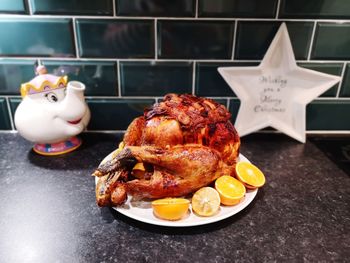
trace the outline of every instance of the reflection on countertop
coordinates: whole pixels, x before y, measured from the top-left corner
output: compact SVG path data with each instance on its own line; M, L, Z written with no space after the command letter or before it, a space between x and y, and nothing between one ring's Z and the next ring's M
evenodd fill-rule
M271 262L301 262L305 261L344 262L350 257L349 251L350 243L350 177L321 151L317 137L312 137L303 145L283 135L273 134L257 134L243 137L241 153L260 168L266 175L267 183L258 193L253 202L241 212L225 220L208 225L188 228L171 228L155 226L132 220L108 208L99 208L95 203L94 178L89 175L105 156L116 148L123 134L86 133L82 135L84 143L77 151L58 157L45 157L34 154L31 149L31 143L26 141L17 134L11 133L0 133L0 227L0 257L2 262L172 262Z
M330 160L337 164L337 166L349 175L350 175L350 136L349 135L345 136L332 136L334 137L326 136L318 136L310 138L310 142L311 140L326 156L330 158Z

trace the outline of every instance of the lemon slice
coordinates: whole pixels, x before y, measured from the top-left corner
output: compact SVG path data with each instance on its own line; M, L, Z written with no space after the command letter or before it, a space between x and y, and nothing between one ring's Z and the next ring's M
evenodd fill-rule
M220 196L221 204L230 206L238 204L240 201L244 196L246 192L246 189L244 185L238 180L232 177L232 176L225 175L220 177L215 181L215 188L218 192Z
M214 188L208 187L204 187L195 192L192 198L192 208L194 212L200 216L207 216L205 217L211 216L217 213L219 209L220 205L220 197L218 193Z
M252 164L247 162L238 162L236 165L235 170L237 178L249 189L255 189L261 187L265 184L265 177L261 170L259 168Z
M188 210L189 206L189 200L182 198L166 198L162 199L159 199L152 202L152 206L154 214L159 218L173 221L178 220L184 217L186 214Z

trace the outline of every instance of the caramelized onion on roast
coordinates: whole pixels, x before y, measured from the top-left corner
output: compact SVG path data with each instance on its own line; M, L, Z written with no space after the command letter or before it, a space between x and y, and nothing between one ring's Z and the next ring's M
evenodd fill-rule
M96 170L93 175L100 177L96 189L97 203L101 206L114 206L125 202L127 194L139 198L157 198L183 196L211 183L222 174L233 174L234 166L239 153L240 139L230 120L231 115L224 106L210 99L187 95L167 94L161 102L144 111L144 115L134 119L127 129L123 140L125 147L108 162L100 165ZM144 172L136 176L132 169L136 163L143 162Z

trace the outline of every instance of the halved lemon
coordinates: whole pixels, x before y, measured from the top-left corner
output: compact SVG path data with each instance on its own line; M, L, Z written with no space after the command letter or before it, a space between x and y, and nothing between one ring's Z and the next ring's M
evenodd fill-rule
M189 206L189 200L182 198L162 198L164 199L159 199L152 202L152 206L154 214L159 218L173 221L178 220L184 217L186 214L188 210Z
M214 188L210 187L203 187L195 192L192 198L192 208L194 212L200 216L207 216L205 217L211 216L217 213L220 207L220 197L218 193Z
M238 204L240 201L244 196L246 192L246 189L244 185L238 180L229 175L225 175L220 177L215 181L215 188L218 192L220 196L221 204L230 206Z
M249 189L255 189L261 187L265 184L265 177L263 173L259 168L252 164L248 162L238 162L236 165L235 170L237 178Z

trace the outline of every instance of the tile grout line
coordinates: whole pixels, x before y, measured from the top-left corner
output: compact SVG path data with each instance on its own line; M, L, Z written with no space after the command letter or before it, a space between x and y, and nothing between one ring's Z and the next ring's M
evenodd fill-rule
M314 134L312 133L317 134L347 134L347 136L350 132L350 130L333 130L335 131L331 130L307 130L306 133L309 134Z
M86 95L85 98L91 100L96 99L111 100L118 99L116 100L122 99L129 100L133 99L138 100L144 100L155 99L156 96L119 96L121 97L108 95L102 96L100 96Z
M73 18L72 21L73 30L74 42L75 50L76 54L76 58L78 58L79 60L80 56L78 46L78 41L76 29L76 18Z
M116 0L112 0L113 15L113 17L116 17Z
M342 84L345 74L347 62L344 62L341 74L341 78L338 84L337 92L336 97L338 100L339 98L339 96L341 89Z
M342 134L349 134L350 132L350 130L306 130L306 134L335 134L333 135ZM106 134L115 133L124 133L127 131L125 130L86 130L82 132L85 133L108 133ZM278 131L268 130L266 131L260 130L255 133L265 133L263 134L272 133L281 133ZM18 131L16 130L0 130L0 133L18 133Z
M231 60L234 60L235 51L236 39L237 32L238 20L235 20L234 28L233 37L232 49Z
M230 99L228 98L226 98L227 102L226 103L226 107L229 112L230 103Z
M18 131L14 130L4 130L0 129L0 132L1 134L6 133L18 133Z
M117 99L128 99L143 100L154 99L158 96L122 96L120 97L107 95L103 96L86 95L85 98L88 99L112 99L110 100ZM332 97L319 97L314 100L315 101L328 101L326 100L333 101L350 101L350 97L338 97L340 98ZM208 98L215 99L219 99L226 100L224 99L235 100L239 100L239 98L231 96L207 96ZM21 95L0 95L0 98L12 98L21 99Z
M156 62L158 59L158 35L157 28L158 20L156 17L154 20L154 41L155 51L154 49L155 53L154 55Z
M254 17L247 18L243 17L239 18L235 17L178 17L167 17L145 16L111 16L113 15L108 16L104 16L72 15L45 15L41 14L39 15L17 14L0 14L4 18L27 18L27 17L55 19L60 18L66 18L70 19L74 18L83 19L102 20L100 19L113 20L117 19L120 20L152 20L156 19L169 20L185 20L194 21L198 20L205 21L233 21L237 20L244 21L257 21L255 22L264 21L272 21L270 22L279 21L302 22L332 22L337 24L340 23L349 23L350 19L312 19L290 18L277 18L273 17L269 18L252 18Z
M281 0L278 0L276 10L276 14L275 19L279 19L278 18L280 11L280 6Z
M196 0L195 3L195 18L198 18L198 7L199 9L198 1L200 0Z
M315 20L313 27L312 34L311 36L309 49L307 57L307 61L310 61L312 50L314 45L313 45L315 34L316 29L317 25L317 23Z
M10 105L8 96L5 96L5 100L6 102L9 115L10 122L11 128L11 130L15 130L14 120L13 117Z
M72 57L40 57L41 59L46 60L50 60L79 61L83 62L96 61L107 62L114 61L117 59L121 61L130 61L134 62L141 61L152 61L175 62L189 62L193 61L204 62L231 62L231 59L196 59L190 58L178 59L164 58L166 59L142 58L106 58L100 57L102 58L90 57L78 57L80 58ZM37 57L27 57L21 56L17 57L9 56L0 56L0 63L2 59L17 60L36 60L39 58ZM237 59L237 61L242 62L259 62L262 60L243 60ZM320 62L336 62L334 61L328 60L330 61L317 61ZM301 60L297 62L306 62L303 60ZM340 62L344 62L344 59L343 61Z
M192 94L195 95L195 86L196 78L195 80L196 76L196 61L193 61L193 66L192 71L193 69L192 76Z
M350 101L350 98L346 97L342 98L344 97L338 97L340 98L334 97L316 97L318 98L314 98L316 99L311 102L319 101L323 101L327 100L334 101L332 100L339 101Z
M193 59L189 58L181 59L172 59L164 58L166 59L142 58L112 58L80 57L79 58L73 57L40 57L41 60L46 60L55 61L53 60L62 61L71 61L88 62L92 61L105 62L115 62L117 59L121 61L129 61L134 62L141 61L145 61L149 62L153 61L168 62L189 62L193 61L200 62L214 62L212 63L221 62L232 62L232 59ZM296 60L297 63L318 63L322 64L331 63L339 63L350 62L350 60L310 60L304 59L306 60L300 59L302 60ZM16 57L10 56L0 56L0 60L5 59L16 61L17 60L38 60L38 57L30 57L20 56ZM260 60L237 59L235 59L235 62L252 63L258 63L262 61Z
M121 84L120 69L120 62L121 61L117 60L117 83L118 81L117 86L118 96L120 99L121 95Z
M32 6L31 5L31 1L29 0L26 1L28 7L29 15L30 16L34 15L33 14Z

